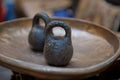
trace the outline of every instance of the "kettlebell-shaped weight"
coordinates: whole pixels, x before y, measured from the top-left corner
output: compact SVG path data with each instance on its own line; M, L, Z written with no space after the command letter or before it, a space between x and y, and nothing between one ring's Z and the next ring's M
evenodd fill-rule
M48 23L51 21L48 15L47 14L42 12L43 13L39 13L34 16L33 20L33 24L30 32L28 37L28 41L30 45L33 50L42 51L43 51L45 40L45 29ZM45 27L41 26L41 24L39 24L39 20L42 19L44 22L45 23Z
M45 32L46 31L45 45L44 48L44 54L46 62L50 65L57 66L66 66L69 62L71 59L73 55L73 48L71 38L71 30L69 26L67 26L69 25L61 21L51 21L46 28ZM52 30L54 27L58 27L58 26L63 28L64 29L66 33L65 36L60 37L58 36L54 36L52 32Z

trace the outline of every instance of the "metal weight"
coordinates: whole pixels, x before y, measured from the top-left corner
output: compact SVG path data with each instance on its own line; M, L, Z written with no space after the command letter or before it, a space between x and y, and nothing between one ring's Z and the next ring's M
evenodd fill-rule
M68 24L65 23L61 21L51 21L48 25L46 29L46 36L45 41L44 54L46 61L48 64L56 66L64 66L68 64L72 57L73 53L73 48L71 38L71 30ZM65 31L66 32L65 36L59 37L61 36L54 36L52 32L52 30L55 26L56 27L58 26L62 27Z
M34 16L32 28L29 34L28 41L30 45L33 50L42 51L43 51L45 38L45 33L44 29L50 21L50 19L48 15L44 13L39 13ZM45 27L41 26L41 24L39 24L39 19L42 19L45 23Z

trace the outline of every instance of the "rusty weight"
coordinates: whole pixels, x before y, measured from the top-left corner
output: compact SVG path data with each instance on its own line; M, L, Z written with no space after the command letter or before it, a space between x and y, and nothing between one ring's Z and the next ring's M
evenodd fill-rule
M44 30L47 25L50 21L50 20L49 16L45 13L39 13L35 15L33 19L33 22L31 30L29 34L28 41L30 45L33 50L42 51L43 51L45 39L45 30ZM39 25L39 20L42 19L44 21L45 25L44 27L40 25L42 24L40 23Z
M51 21L48 25L46 29L46 35L45 42L44 53L46 61L48 64L56 66L66 66L69 62L71 59L73 55L73 48L71 38L71 30L68 24L62 21L57 21L58 20L54 21ZM58 27L58 26L63 28L64 29L66 33L65 36L55 36L52 34L52 30L54 27Z

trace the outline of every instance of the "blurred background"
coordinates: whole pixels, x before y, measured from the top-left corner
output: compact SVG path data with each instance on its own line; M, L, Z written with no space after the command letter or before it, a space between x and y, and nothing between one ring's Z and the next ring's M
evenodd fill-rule
M120 23L120 0L0 0L0 21L5 21L14 19L24 17L29 17L33 18L34 15L39 12L44 12L48 14L49 16L54 17L60 17L77 18L91 21L98 24L99 24L115 31L119 31Z
M74 18L87 20L92 22L96 24L102 25L102 26L110 29L116 32L119 37L120 35L119 36L120 26L120 0L0 0L0 22L11 20L24 17L28 17L33 18L34 15L39 12L44 12L48 14L48 15L52 17L67 18ZM12 72L6 68L0 67L0 80L10 80L10 75L12 75ZM120 79L120 74L119 77ZM118 79L113 79L116 80ZM7 78L6 76L7 74Z

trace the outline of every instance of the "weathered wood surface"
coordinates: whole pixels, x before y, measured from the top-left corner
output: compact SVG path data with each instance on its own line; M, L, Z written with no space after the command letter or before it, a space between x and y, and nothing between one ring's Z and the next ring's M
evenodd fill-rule
M99 26L86 21L79 20L73 19L58 19L56 20L61 20L67 22L70 26L71 24L72 34L72 41L74 49L74 53L72 58L69 64L63 68L59 67L53 67L48 65L45 61L44 57L42 53L32 51L29 46L27 39L28 34L32 25L31 19L22 19L14 21L2 23L0 26L0 64L9 68L17 72L24 73L40 78L53 79L68 79L81 78L85 78L89 76L92 76L104 70L114 61L118 58L119 54L119 41L117 37L111 31ZM56 32L59 34L63 33L62 32L60 29Z

